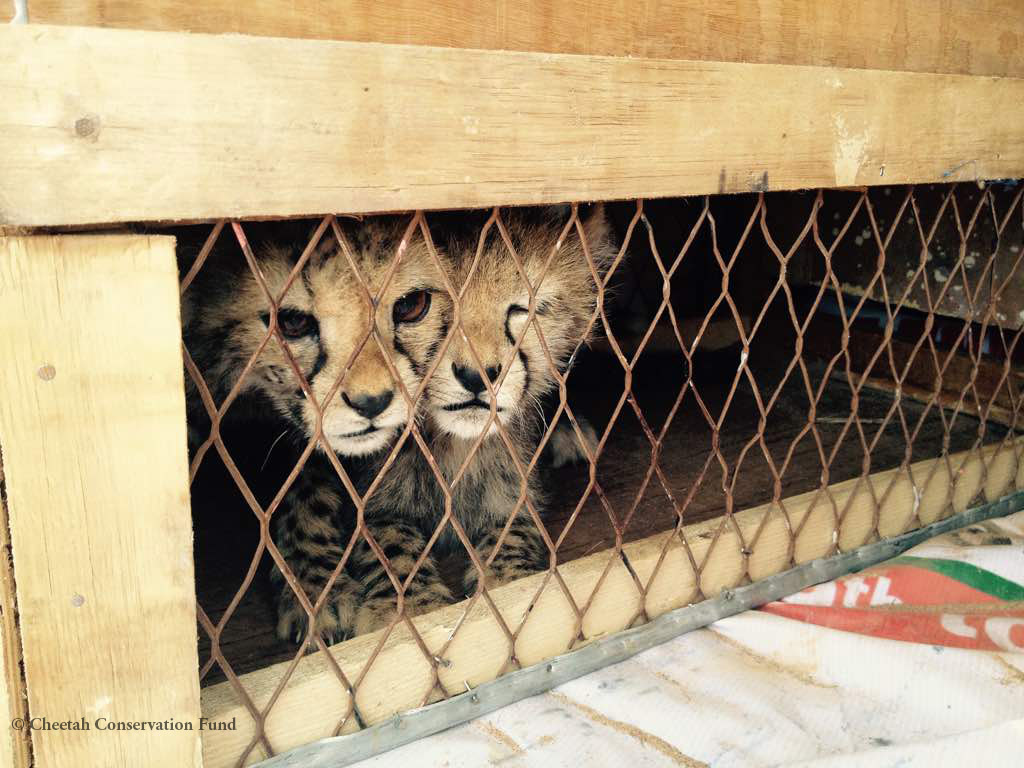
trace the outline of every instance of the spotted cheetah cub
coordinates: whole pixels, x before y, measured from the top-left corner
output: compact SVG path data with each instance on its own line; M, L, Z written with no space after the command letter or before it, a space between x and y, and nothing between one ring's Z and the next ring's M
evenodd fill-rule
M578 345L586 341L597 295L590 263L601 274L615 255L603 209L598 206L582 224L590 262L575 225L567 231L554 214L542 217L514 211L503 214L510 239L535 290L534 319L529 321L529 292L496 226L490 230L474 273L472 266L478 245L476 239L445 243L456 290L469 283L461 304L462 333L457 329L427 385L422 430L445 480L454 484L451 509L485 565L486 584L499 583L549 567L549 552L523 498L539 513L545 497L534 470L525 483L496 427L501 423L523 468L529 463L544 429L538 402L556 386L553 368L565 372ZM445 511L445 499L435 476L420 450L403 450L369 503L397 509L424 534L431 535ZM371 629L394 615L395 597L380 568L366 576L377 588L368 590L356 631ZM464 549L451 525L445 527L431 553L437 556ZM479 573L471 562L464 569L463 586L469 593L476 588ZM494 548L506 525L509 529L498 552ZM401 543L417 554L414 540ZM483 367L478 367L470 351L470 343ZM562 435L563 444L576 439Z
M322 411L322 432L328 448L344 462L343 466L361 494L375 471L382 451L390 447L411 416L409 408L383 355L387 355L407 392L414 396L450 320L450 303L434 260L418 230L406 239L404 251L372 314L384 345L370 337L370 305L336 239L328 232L298 274L292 276L303 247L269 246L256 249L256 263L270 293L280 301L275 319L268 296L239 256L235 269L209 264L186 294L184 338L186 345L219 406L273 327L274 335L258 355L241 385L242 396L264 404L263 410L275 413L297 439L300 450L317 433L318 411L292 371L291 356ZM270 521L273 543L311 605L318 605L316 628L329 643L351 634L363 589L361 575L380 563L361 536L344 570L335 573L355 527L355 506L319 443ZM341 221L355 262L373 295L381 290L406 231L407 222L384 217L363 222ZM298 641L307 634L308 614L276 562L271 577L277 591L278 635ZM412 611L452 599L429 561L406 591L406 602ZM395 535L422 550L426 543L410 529L389 530L384 519L369 528L384 550L390 552ZM209 424L194 387L189 400L195 447L209 435ZM411 571L414 557L392 557L391 564L401 579ZM335 383L348 368L340 388Z

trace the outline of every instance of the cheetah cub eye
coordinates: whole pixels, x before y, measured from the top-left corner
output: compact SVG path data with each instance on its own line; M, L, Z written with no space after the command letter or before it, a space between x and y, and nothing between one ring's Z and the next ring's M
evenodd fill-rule
M319 326L317 320L311 315L300 310L288 308L281 308L277 314L278 326L285 339L294 340L306 337L319 335ZM269 327L270 323L270 316L267 312L260 316L264 324Z
M396 325L403 323L412 324L420 321L427 315L431 305L431 292L424 290L417 290L406 294L397 300L393 307L392 316Z

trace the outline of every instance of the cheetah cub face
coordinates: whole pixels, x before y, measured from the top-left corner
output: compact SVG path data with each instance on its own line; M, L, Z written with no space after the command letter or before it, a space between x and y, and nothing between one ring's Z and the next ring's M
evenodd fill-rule
M271 246L257 250L257 263L271 295L280 298L276 321L285 346L274 336L263 348L245 378L241 391L261 393L298 433L311 438L317 431L318 409L299 384L288 357L293 358L322 412L322 432L329 447L342 456L363 456L385 449L409 420L409 407L385 358L386 354L410 396L414 396L448 322L451 301L442 289L437 266L418 230L408 236L400 263L384 286L408 222L370 219L364 222L340 221L354 260L372 296L379 298L374 308L333 235L329 231L294 281L288 283L303 246ZM210 276L193 298L185 340L217 401L226 395L264 340L273 321L270 301L249 269ZM373 322L380 331L381 344L370 334ZM334 383L348 369L339 388Z
M474 439L484 432L492 434L498 429L491 415L491 397L484 382L485 375L495 389L494 403L497 421L509 428L538 407L539 398L556 384L548 354L559 371L564 371L585 333L596 302L597 290L576 224L563 235L565 219L559 220L553 215L540 216L507 211L502 217L525 274L534 288L534 321L528 323L529 290L496 225L488 233L475 274L469 275L478 242L449 242L448 249L455 274L452 282L458 288L471 281L463 297L461 315L463 334L456 331L438 367L428 383L426 408L434 424L443 432L463 439ZM598 207L582 224L592 262L600 274L615 256L603 208ZM479 366L470 351L470 342L480 362Z

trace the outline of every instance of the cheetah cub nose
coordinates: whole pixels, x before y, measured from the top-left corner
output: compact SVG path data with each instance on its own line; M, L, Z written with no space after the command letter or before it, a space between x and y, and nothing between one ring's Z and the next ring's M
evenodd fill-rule
M342 393L343 401L357 413L367 419L371 419L379 415L389 406L393 399L393 391L388 391L374 395L363 394L350 398L346 393Z
M485 390L485 385L482 378L474 366L461 366L453 362L452 369L454 376L465 389L475 395L478 395ZM499 364L486 367L484 371L489 381L493 386L501 372L502 366Z

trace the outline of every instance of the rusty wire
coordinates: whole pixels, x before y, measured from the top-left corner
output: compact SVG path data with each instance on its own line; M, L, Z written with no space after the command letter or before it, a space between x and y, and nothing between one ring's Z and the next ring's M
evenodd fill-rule
M322 216L280 292L272 293L241 221L217 221L180 283L185 296L218 246L243 258L270 308L268 330L223 401L217 404L187 348L184 364L211 425L189 466L192 482L213 448L258 524L260 536L240 585L215 623L200 599L199 624L211 647L200 679L218 667L255 723L255 735L237 761L240 766L258 746L268 755L276 753L265 724L308 647L328 649L320 633L311 629L263 706L257 706L222 646L224 630L248 592L257 587L257 570L264 557L271 558L313 624L356 546L365 541L385 570L395 592L396 614L357 673L347 675L329 652L323 654L347 699L346 713L334 730L364 726L355 695L395 629L404 626L432 672L420 703L461 692L446 689L438 670L473 608L482 602L508 645L504 671L520 666L514 649L531 611L515 627L506 622L483 576L522 511L533 522L547 550L549 565L530 602L531 608L549 588L556 588L574 614L573 639L582 641L584 621L614 568L624 566L638 598L633 622L647 620L646 599L672 547L679 546L696 579L691 602L709 596L702 578L715 550L733 539L741 555L744 580L773 508L781 511L789 537L787 560L794 562L796 542L812 514L796 520L788 508L785 478L810 443L821 474L809 510L824 503L834 526L831 552L840 551L839 533L862 484L874 502L870 538L879 536L879 511L896 483L878 489L868 476L881 468L874 458L886 430L898 428L905 447L897 468L906 474L919 456L914 449L929 417L938 416L943 432L941 453L951 477L960 469L950 463L951 438L963 424L976 431L969 454L981 458L984 444L1009 440L1024 421L1019 385L1023 327L996 316L1001 298L1020 276L1024 247L1006 267L1004 243L1009 235L1020 237L1024 189L999 196L985 188L972 203L955 184L935 194L903 188L890 223L882 224L874 191L846 192L830 237L824 230L825 193L778 203L771 194L756 194L725 247L713 196L699 199L699 213L666 258L644 201L636 201L620 234L616 256L602 272L594 262L578 208L575 204L535 284L531 282L500 208L493 209L482 226L465 282L455 286L424 212L412 212L381 284L372 287L362 275L352 248L334 215ZM450 479L444 474L418 421L411 417L362 493L329 446L323 430L324 405L339 394L359 353L368 344L376 345L410 412L415 412L455 335L465 334L470 357L481 374L486 367L463 324L461 301L473 288L486 242L501 243L529 298L526 320L507 357L517 356L529 330L536 334L556 389L557 407L530 456L523 456L496 414L495 395L513 366L505 363L495 381L481 375L491 403L490 420L509 455L509 469L520 479L520 496L491 553L480 556L453 509L453 491L473 464L488 431L483 429ZM571 375L558 369L537 317L537 293L559 248L570 235L581 238L596 296L584 336L599 330L622 374L619 393L593 448L586 444L580 415L570 403ZM271 502L262 505L224 442L220 428L242 391L243 381L270 343L280 348L298 387L316 409L316 426ZM330 243L350 269L368 313L367 330L320 402L277 324L284 295L323 243ZM271 521L316 450L326 457L354 508L356 525L321 595L308 597L270 535ZM453 321L415 392L405 388L374 313L413 238L422 239L454 305ZM436 525L407 578L399 579L365 516L366 505L403 449L421 451L445 500ZM479 578L446 642L433 654L405 606L403 596L449 525ZM563 415L586 454L586 485L555 534L525 488ZM610 297L621 270L646 247L662 298L629 356L616 328ZM674 361L687 372L660 425L651 422L633 388L635 372L659 328L665 328L677 345ZM588 595L574 594L562 575L560 554L590 503L600 510L611 528L602 567ZM734 322L739 359L718 407L697 382L698 350L713 321ZM606 450L627 413L633 416L648 447L635 490L623 502L607 492ZM706 422L709 445L687 488L679 489L662 458L676 417L685 408ZM650 574L643 578L632 568L625 549L648 496L655 494L675 518ZM674 294L682 267L696 261L718 271L720 289L689 335ZM771 479L762 499L767 509L751 535L736 520L740 471L761 458ZM775 272L760 307L743 307L734 292L743 259L756 248ZM777 409L788 387L799 387L807 405L806 419L780 452L768 444ZM696 495L709 486L719 495L721 516L700 556L686 532ZM874 265L853 295L838 275L858 221L869 236L857 236ZM805 342L827 303L836 305L839 328L833 353L811 362ZM757 420L732 458L722 441L735 399L750 396ZM829 489L842 448L852 446L861 458L856 488L842 504ZM781 332L794 340L773 383L765 386L752 359ZM870 309L881 313L881 328L864 364L855 364L851 340ZM929 274L939 230L956 232L956 259L944 282ZM934 331L953 292L964 297L959 333L939 345ZM898 321L913 297L923 328L917 338L904 340L904 361L894 348ZM849 391L849 408L824 435L822 405L837 381ZM880 378L890 382L894 394L881 416L863 414L863 399ZM799 264L810 265L812 296L802 304L790 272ZM912 364L923 360L935 370L934 386L922 391L910 382ZM787 243L773 232L772 213L785 207L796 225ZM902 251L915 251L914 263L902 280L892 270L897 233ZM980 266L970 248L982 227L995 234ZM954 362L971 373L955 391L944 380ZM979 389L979 374L999 367L994 387ZM926 478L910 477L915 488L925 487L939 467L937 462ZM997 409L1007 429L993 430L990 419ZM580 337L571 356L574 360L587 340Z

